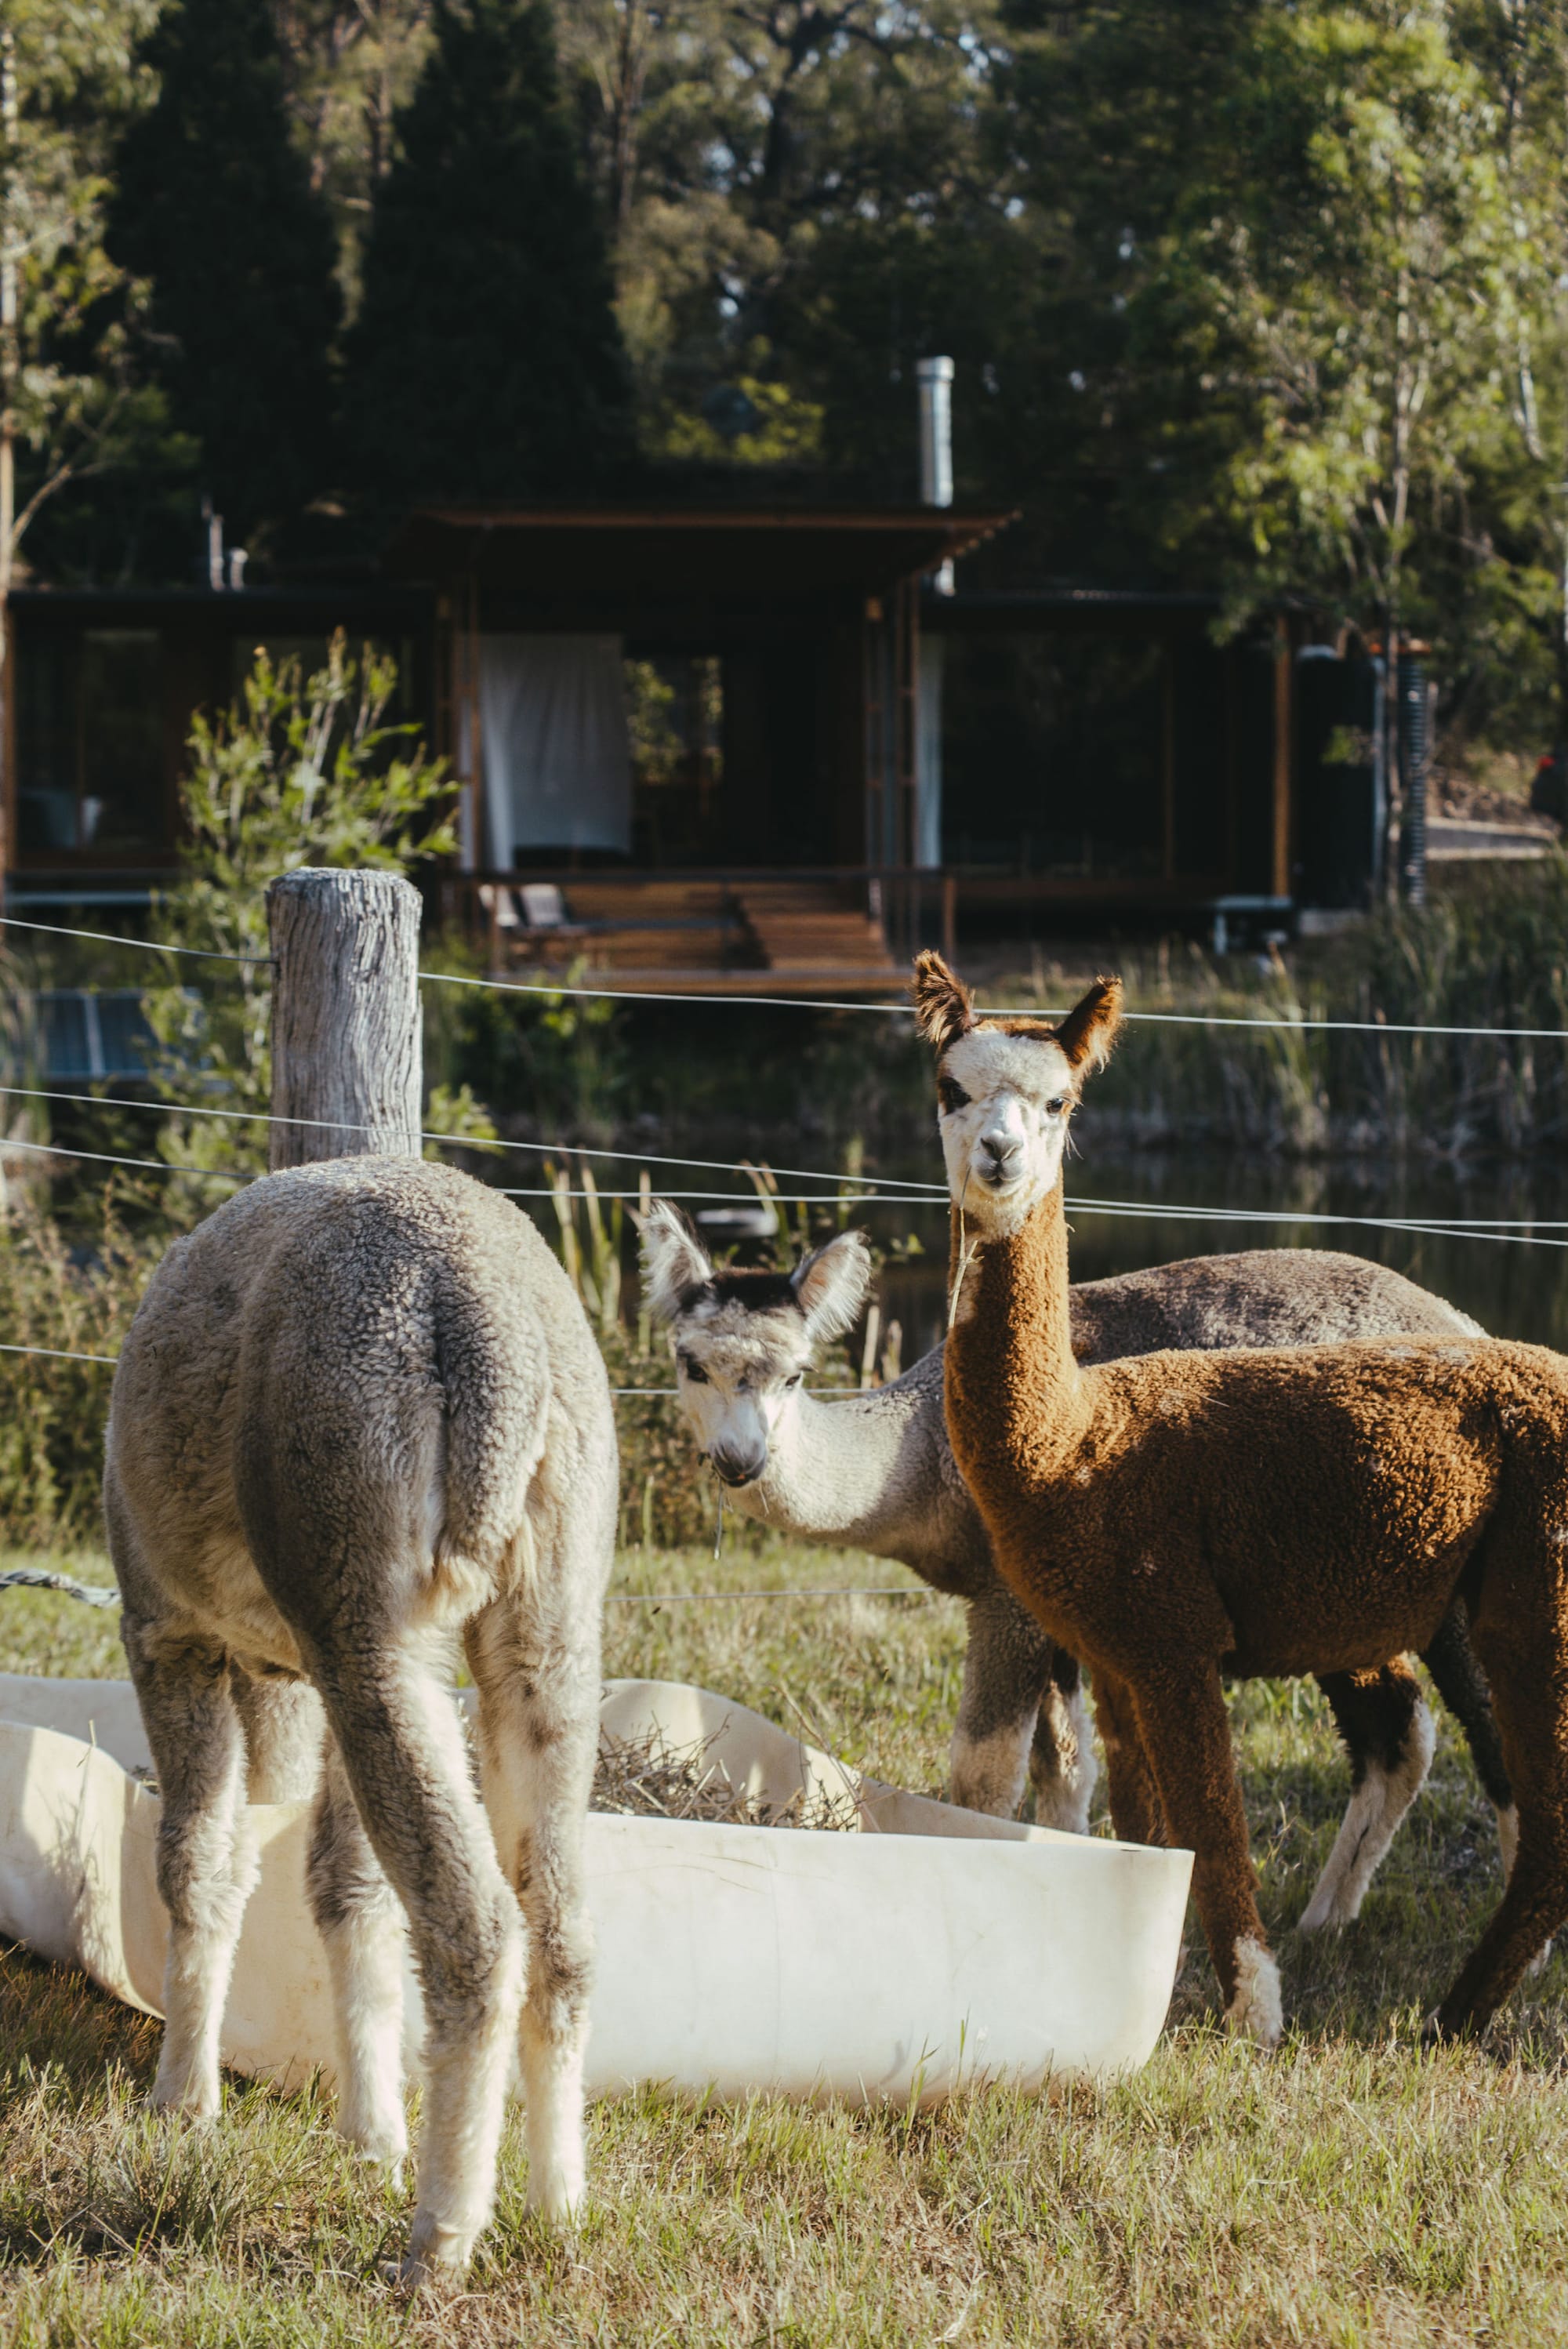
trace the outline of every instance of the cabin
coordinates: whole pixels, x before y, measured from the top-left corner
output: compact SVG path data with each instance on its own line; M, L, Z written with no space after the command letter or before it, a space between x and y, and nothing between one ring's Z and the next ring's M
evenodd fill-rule
M1377 867L1382 784L1373 763L1377 666L1314 641L1310 615L1283 609L1243 638L1216 641L1217 600L1202 594L997 585L1011 514L926 504L897 508L711 502L593 508L419 508L401 518L370 574L198 590L18 590L11 596L4 826L6 898L13 911L145 905L178 851L177 782L192 712L232 702L258 646L312 666L337 626L397 654L405 714L451 762L458 791L461 853L428 884L439 912L482 933L496 966L604 970L667 992L892 993L918 941L1044 936L1067 925L1284 928L1305 906L1360 902Z

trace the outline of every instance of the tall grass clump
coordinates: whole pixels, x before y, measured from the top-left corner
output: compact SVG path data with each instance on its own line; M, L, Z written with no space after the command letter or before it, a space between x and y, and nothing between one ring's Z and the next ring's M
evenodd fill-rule
M0 1352L0 1543L24 1547L99 1538L103 1437L112 1371L106 1363L67 1356L114 1356L163 1245L129 1235L106 1201L96 1228L73 1242L56 1220L23 1201L0 1211L0 1342L48 1351Z

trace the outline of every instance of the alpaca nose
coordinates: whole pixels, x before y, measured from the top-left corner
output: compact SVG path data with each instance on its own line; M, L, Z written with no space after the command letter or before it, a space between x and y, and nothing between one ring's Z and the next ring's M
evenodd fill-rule
M714 1469L724 1485L738 1487L757 1480L768 1464L767 1442L759 1437L748 1441L734 1439L714 1444L709 1455Z
M980 1137L981 1148L992 1160L991 1179L996 1179L1011 1173L1022 1148L1017 1136L1006 1128L996 1127L986 1130Z

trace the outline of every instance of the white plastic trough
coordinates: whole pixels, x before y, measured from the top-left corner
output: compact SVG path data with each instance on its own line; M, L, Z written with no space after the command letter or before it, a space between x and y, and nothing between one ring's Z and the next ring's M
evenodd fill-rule
M593 1815L586 1845L597 1956L587 2077L592 2094L613 2095L643 2081L734 2096L758 2090L929 2102L985 2077L1037 2086L1051 2074L1097 2075L1136 2068L1150 2054L1165 2018L1177 1965L1191 1856L1023 1827L879 1785L736 1703L689 1685L627 1680L607 1684L602 1719L617 1735L686 1749L704 1742L738 1786L772 1805L813 1787L855 1802L861 1832L810 1832ZM152 1865L159 1800L130 1774L150 1758L130 1684L0 1675L0 1932L88 1974L127 2004L158 2013L167 1929ZM330 2002L323 1952L304 1897L308 1806L257 1806L262 1877L249 1905L221 2040L226 2064L288 2087L333 2066Z

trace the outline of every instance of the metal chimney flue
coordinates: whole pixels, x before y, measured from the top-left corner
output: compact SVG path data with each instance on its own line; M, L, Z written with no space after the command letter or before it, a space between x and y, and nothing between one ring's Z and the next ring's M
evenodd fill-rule
M937 356L919 359L915 365L919 394L920 448L920 492L922 503L937 508L949 508L953 502L952 431L951 388L955 371L952 357ZM938 593L952 595L954 586L952 560L944 562L934 579Z

